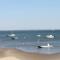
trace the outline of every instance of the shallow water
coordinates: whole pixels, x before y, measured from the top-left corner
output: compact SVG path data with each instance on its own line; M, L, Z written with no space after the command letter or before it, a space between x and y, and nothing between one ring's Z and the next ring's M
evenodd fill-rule
M60 31L58 30L41 30L39 31L0 31L0 48L15 48L28 52L42 53L48 54L55 53L60 53ZM50 44L54 46L50 48L39 48L41 49L37 48L38 45L42 46L40 45L47 45L48 42ZM17 35L15 36L19 38L14 40L13 40L9 37L6 35L10 34L13 33ZM54 37L54 39L52 39L46 38L46 35L53 35ZM41 36L38 36L39 35Z

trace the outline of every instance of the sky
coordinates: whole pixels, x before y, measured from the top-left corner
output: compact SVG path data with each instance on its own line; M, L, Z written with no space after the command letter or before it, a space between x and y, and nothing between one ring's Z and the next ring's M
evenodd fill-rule
M0 0L0 30L40 30L43 29L41 30L46 29L60 29L60 0Z

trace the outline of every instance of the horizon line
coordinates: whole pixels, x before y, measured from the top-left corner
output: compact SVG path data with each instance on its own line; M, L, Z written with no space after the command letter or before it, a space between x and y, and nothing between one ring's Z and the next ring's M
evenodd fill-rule
M13 29L9 30L0 30L1 31L34 31L45 30L60 30L60 29L18 29L20 30L16 29Z

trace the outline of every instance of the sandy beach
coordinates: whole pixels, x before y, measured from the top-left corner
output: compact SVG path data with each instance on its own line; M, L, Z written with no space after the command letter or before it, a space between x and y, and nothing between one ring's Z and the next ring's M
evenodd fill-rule
M14 49L10 48L0 48L0 60L60 60L60 54L59 53L55 54L43 54L31 53L21 51L13 48Z

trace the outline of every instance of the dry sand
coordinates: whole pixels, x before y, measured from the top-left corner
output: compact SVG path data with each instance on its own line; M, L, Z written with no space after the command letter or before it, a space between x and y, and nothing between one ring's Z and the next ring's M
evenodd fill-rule
M1 48L0 51L0 60L60 60L60 54L59 53L57 54L42 54L30 53L25 52L12 48L14 49L10 48Z
M0 60L21 60L16 58L17 57L3 57L5 58L1 58Z

